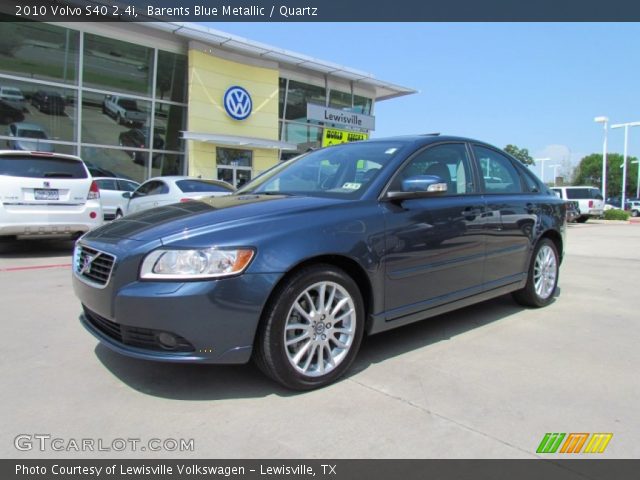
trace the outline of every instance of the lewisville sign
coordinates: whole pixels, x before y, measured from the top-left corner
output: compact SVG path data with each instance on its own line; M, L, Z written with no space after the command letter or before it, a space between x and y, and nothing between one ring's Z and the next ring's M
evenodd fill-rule
M358 113L350 112L308 103L307 106L307 119L332 124L337 124L360 129L371 130L375 130L375 117Z

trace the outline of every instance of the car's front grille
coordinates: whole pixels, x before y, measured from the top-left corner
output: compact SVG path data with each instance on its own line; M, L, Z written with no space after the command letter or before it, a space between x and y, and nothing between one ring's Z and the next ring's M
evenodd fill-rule
M74 271L77 275L91 283L104 286L108 283L112 272L115 261L115 256L78 244L74 253Z
M127 326L112 322L84 307L85 316L88 322L95 328L105 335L121 344L148 350L170 352L192 352L195 350L192 344L182 337L170 332L159 330ZM160 334L165 334L165 342L160 341ZM172 338L171 345L167 343L166 338Z

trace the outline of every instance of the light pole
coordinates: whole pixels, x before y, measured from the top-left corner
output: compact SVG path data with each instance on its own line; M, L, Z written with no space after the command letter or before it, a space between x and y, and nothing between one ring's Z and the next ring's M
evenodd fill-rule
M533 160L536 162L541 162L541 180L544 185L544 166L545 168L544 162L551 160L551 158L538 158Z
M553 165L548 165L548 167L552 167L554 172L554 177L553 175L554 182L553 180L554 187L556 186L557 172L558 167L563 166L560 164L551 164Z
M595 123L602 123L604 128L603 158L602 177L602 195L605 202L607 197L606 192L607 182L606 184L607 150L607 136L608 130L607 128L609 119L605 116L599 116L594 118Z
M629 127L640 126L640 122L628 122L621 124L616 124L611 126L612 129L619 128L624 128L625 132L624 141L623 168L622 187L622 193L621 200L622 210L625 206L626 194L626 184L627 164L628 142L628 131Z
M636 199L639 199L640 197L640 160L636 160L629 163L635 164L638 164L637 177L637 182Z

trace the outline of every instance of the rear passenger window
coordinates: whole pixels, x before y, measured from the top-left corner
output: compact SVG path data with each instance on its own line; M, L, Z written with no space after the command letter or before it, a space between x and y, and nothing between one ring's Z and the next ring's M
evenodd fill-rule
M101 190L117 190L117 187L116 180L112 179L101 179L96 181L96 182Z
M485 193L521 193L523 190L519 175L510 159L494 150L480 146L474 145L474 152L479 164L484 183Z

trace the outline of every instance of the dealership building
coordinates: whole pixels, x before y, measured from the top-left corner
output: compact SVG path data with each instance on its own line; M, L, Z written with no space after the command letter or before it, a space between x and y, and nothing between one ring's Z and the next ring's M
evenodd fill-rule
M197 24L162 22L134 23L65 23L5 22L0 24L0 143L9 147L78 154L86 161L95 176L122 176L141 181L153 176L182 174L222 179L239 186L277 162L322 146L368 138L375 128L375 102L415 93L412 89L377 79L370 74L207 28Z

